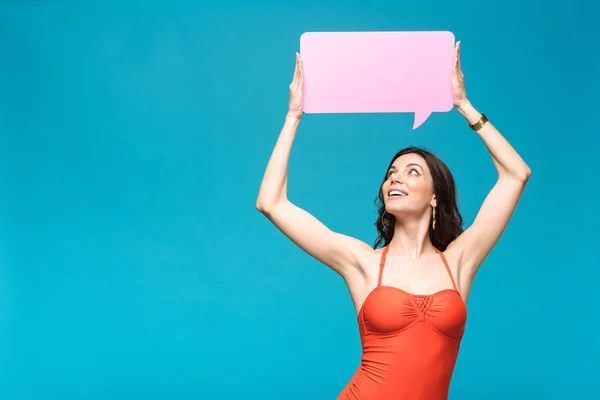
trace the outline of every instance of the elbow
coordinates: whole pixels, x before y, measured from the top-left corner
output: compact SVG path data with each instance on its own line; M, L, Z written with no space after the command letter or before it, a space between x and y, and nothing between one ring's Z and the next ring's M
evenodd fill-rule
M274 209L287 200L286 192L282 190L273 190L269 188L265 190L262 186L257 195L255 203L256 210L263 214L267 215L271 213L273 209Z
M280 204L286 200L286 198L269 199L265 199L260 197L256 201L255 207L259 212L268 217L270 215L274 212L275 208L277 208Z
M532 173L530 168L526 165L522 169L513 173L513 178L517 180L523 184L526 184L530 178Z
M523 171L520 175L520 179L525 183L530 179L532 172L529 166L525 165L525 167Z
M530 168L526 164L524 167L519 169L515 169L511 171L503 171L503 173L500 173L499 176L500 179L506 179L512 181L517 182L524 185L527 183L530 178L532 173Z
M257 211L264 215L269 215L274 207L274 202L268 201L266 201L260 198L258 198L255 206Z
M267 213L267 209L264 204L261 203L257 201L256 204L256 210L262 214L266 214Z
M266 207L263 201L262 202L260 198L256 200L256 202L255 206L257 211L264 214L266 211Z

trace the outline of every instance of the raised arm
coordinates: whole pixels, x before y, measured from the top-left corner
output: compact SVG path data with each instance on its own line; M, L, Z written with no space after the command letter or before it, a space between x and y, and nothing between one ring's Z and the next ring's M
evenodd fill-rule
M335 233L309 213L289 201L287 197L288 163L291 150L300 121L303 114L302 109L303 71L301 57L296 53L296 65L292 82L290 86L290 99L287 116L268 163L260 188L255 207L268 218L276 227L305 252L337 272L345 278L349 277L350 273L358 271L356 252L369 247L366 243L341 234Z
M511 145L491 123L481 121L482 115L472 105L467 99L464 87L464 80L460 65L460 41L455 48L455 58L453 86L454 100L457 109L474 128L488 150L498 173L498 180L485 199L472 225L468 228L452 243L448 247L448 251L455 253L460 261L460 273L466 284L470 284L477 270L497 242L507 226L515 210L531 174L531 170ZM481 120L480 126L475 125Z

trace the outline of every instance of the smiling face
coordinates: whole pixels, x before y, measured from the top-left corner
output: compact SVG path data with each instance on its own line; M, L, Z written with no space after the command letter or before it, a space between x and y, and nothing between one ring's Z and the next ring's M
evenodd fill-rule
M387 177L382 186L382 190L385 207L387 212L398 217L408 213L413 214L417 213L421 214L427 211L428 207L436 206L436 202L433 190L433 182L430 170L424 158L417 154L413 153L409 153L398 157L392 164L387 173Z
M376 202L378 215L375 224L378 234L373 248L388 245L394 237L397 222L403 223L412 220L421 224L429 218L429 235L433 245L442 251L463 232L463 220L458 207L456 185L452 174L446 164L434 154L426 149L412 146L400 150L394 155L377 194ZM433 223L432 207L435 207L435 230Z

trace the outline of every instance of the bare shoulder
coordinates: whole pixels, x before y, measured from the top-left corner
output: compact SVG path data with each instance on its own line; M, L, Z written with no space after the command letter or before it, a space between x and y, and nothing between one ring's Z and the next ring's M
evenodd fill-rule
M443 252L444 257L447 261L448 265L452 271L457 274L459 272L461 263L462 256L462 252L459 246L457 246L455 242L451 242Z
M474 273L473 275L472 270L465 265L464 252L461 246L461 243L454 241L448 245L443 253L445 258L452 273L455 278L456 283L463 298L468 299L474 278Z
M364 283L366 277L370 268L382 250L380 249L374 249L367 243L359 239L350 236L342 235L347 247L352 255L352 265L348 268L341 269L343 270L342 276L347 282L351 286Z
M372 285L374 279L376 280L377 273L383 249L374 249L366 243L358 239L347 237L346 239L352 254L352 266L349 268L343 268L341 275L345 282L357 311L364 300Z
M351 252L353 256L354 266L360 270L364 270L364 266L377 250L375 250L365 242L359 239L349 236L344 236L347 245Z
M358 283L363 286L378 273L382 253L384 249L383 247L374 249L373 247L361 241L360 242L355 243L353 252L355 263L355 269L358 274L359 281L354 283Z

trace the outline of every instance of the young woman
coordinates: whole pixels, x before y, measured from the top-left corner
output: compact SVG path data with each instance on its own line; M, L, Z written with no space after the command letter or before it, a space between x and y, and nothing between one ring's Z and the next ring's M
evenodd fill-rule
M378 196L380 207L376 225L378 238L373 248L360 240L332 231L310 214L289 201L286 196L288 159L302 112L303 69L301 57L296 53L296 66L291 88L288 114L266 169L256 203L257 209L291 240L307 253L340 274L348 286L357 314L363 353L362 362L338 398L365 400L417 399L440 400L447 399L450 383L464 330L467 314L466 305L475 274L507 226L531 174L531 170L493 125L471 105L467 98L460 61L460 41L455 45L452 90L455 107L465 118L470 128L477 132L489 151L498 173L498 179L483 203L472 225L463 232L462 221L457 205L454 179L445 164L430 152L413 147L402 150L393 157L385 174Z

